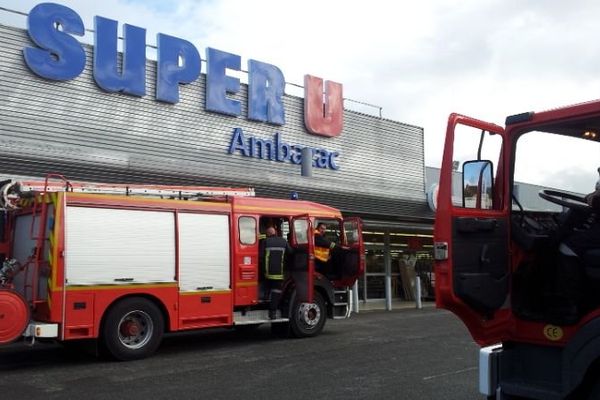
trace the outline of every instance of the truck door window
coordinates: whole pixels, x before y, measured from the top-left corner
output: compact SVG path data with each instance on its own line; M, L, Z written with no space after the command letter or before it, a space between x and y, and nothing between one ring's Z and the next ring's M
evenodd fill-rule
M492 168L499 163L502 145L502 136L492 133L464 125L458 125L455 130L453 149L453 164L452 199L453 205L457 207L489 209L493 208L492 199L494 195L491 191L496 177L496 168ZM477 194L473 189L484 190L480 193L479 201L475 201ZM492 182L487 181L489 171L493 172ZM468 178L473 178L472 182L467 179L467 174L473 175ZM492 183L486 187L480 184ZM472 174L478 171L476 176ZM471 184L476 184L473 188Z
M256 240L256 222L255 218L251 217L240 217L238 220L238 224L240 243L246 245L251 245L255 244Z
M340 223L338 220L330 219L319 219L315 221L314 227L317 227L319 223L324 223L326 226L326 230L324 235L329 241L334 243L339 244L341 235Z
M360 239L358 222L355 219L350 221L344 221L344 230L346 245L352 247L359 243L359 239Z
M296 244L300 245L309 243L308 242L307 232L308 226L307 221L302 219L298 219L300 220L295 220L293 225L295 237L296 239Z
M539 198L538 191L547 188L583 195L593 191L595 182L599 179L597 169L600 165L600 143L592 140L583 140L579 137L572 137L537 131L524 133L517 141L514 171L513 195L525 210L529 211L550 212L561 212L563 207Z

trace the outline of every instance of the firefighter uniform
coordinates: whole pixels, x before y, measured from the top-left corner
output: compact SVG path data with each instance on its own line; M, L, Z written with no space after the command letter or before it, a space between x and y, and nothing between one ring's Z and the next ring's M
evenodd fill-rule
M282 292L282 286L285 276L285 268L286 256L291 253L291 248L285 239L281 237L267 233L267 237L264 240L264 275L267 281L269 292L269 318L275 318Z
M315 242L314 254L316 262L317 270L323 273L325 272L327 262L329 261L330 257L331 250L335 247L335 243L330 241L321 234L319 230L315 230Z

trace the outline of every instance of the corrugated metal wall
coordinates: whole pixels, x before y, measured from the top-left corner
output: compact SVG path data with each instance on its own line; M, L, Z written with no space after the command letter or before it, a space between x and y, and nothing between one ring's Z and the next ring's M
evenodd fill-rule
M180 102L173 105L155 101L154 86L156 62L147 62L146 96L142 98L104 92L96 86L92 76L92 49L87 45L87 68L77 79L65 82L48 81L33 74L23 61L22 48L33 45L25 30L0 25L0 173L41 176L49 172L59 172L70 178L116 182L141 182L186 184L255 186L258 195L287 197L292 190L299 192L302 198L322 202L354 213L418 218L426 207L424 179L423 128L346 110L344 114L344 130L339 138L324 138L306 133L303 121L303 99L286 95L284 99L286 124L280 127L246 120L246 85L235 98L242 102L242 117L231 117L204 111L204 74L194 83L180 87ZM301 177L299 165L226 154L235 127L243 128L245 135L270 140L279 131L285 143L317 147L339 152L338 171L315 169L311 178Z

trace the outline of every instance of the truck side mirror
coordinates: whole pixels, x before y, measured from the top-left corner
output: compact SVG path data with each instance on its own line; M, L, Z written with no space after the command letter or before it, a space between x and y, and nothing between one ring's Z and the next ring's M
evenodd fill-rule
M463 194L462 196L464 208L493 209L493 165L491 161L487 160L474 160L463 163Z

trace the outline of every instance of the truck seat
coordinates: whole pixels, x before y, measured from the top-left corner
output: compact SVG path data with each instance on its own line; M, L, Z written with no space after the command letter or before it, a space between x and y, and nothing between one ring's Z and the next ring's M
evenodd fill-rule
M583 260L585 268L585 272L586 276L594 280L600 281L600 249L592 249L584 253Z

